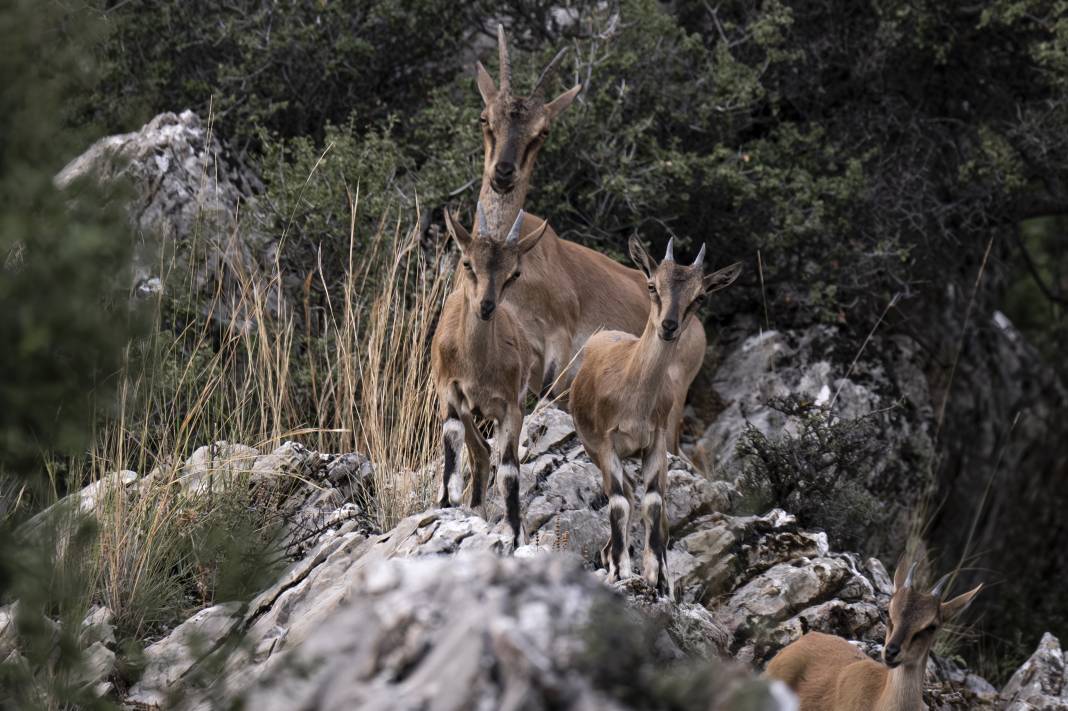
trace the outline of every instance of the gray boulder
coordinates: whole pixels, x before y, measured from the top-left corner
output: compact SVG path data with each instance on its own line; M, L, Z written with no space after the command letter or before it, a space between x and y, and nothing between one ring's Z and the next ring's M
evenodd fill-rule
M229 157L209 128L192 112L168 113L158 115L138 131L102 138L58 173L54 182L61 188L73 190L81 180L90 180L107 187L130 188L123 194L130 221L141 239L133 263L133 294L152 297L164 287L158 265L167 264L188 272L193 289L204 294L203 313L223 325L249 328L253 317L244 285L255 284L263 296L262 306L273 311L279 302L276 284L265 276L273 266L275 242L252 229L244 218L245 204L262 188L252 173ZM221 285L220 299L210 298Z
M1054 711L1068 709L1068 673L1066 673L1065 658L1059 640L1047 632L1042 638L1035 652L1013 675L1002 691L1000 697L1002 708L1008 711L1029 711L1033 710Z

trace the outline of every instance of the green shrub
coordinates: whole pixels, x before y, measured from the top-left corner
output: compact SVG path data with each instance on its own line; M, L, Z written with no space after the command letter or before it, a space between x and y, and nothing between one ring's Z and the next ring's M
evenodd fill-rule
M777 506L796 515L801 525L825 529L836 549L862 550L868 533L880 526L880 508L877 500L864 486L865 473L873 458L882 449L876 429L868 419L841 420L832 417L827 409L795 396L770 400L769 406L787 416L788 428L780 438L770 439L749 423L736 448L743 460L741 487L749 509L758 512Z

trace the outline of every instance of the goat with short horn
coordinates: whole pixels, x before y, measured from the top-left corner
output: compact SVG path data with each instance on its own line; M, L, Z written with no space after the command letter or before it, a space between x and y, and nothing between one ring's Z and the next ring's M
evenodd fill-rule
M506 519L513 535L513 545L520 545L522 535L519 506L519 478L518 445L523 416L523 399L527 389L534 355L506 294L519 275L521 260L545 234L546 224L524 234L522 212L504 239L481 232L486 224L481 204L478 210L478 234L471 235L446 211L447 229L460 249L463 271L460 285L447 299L432 342L431 355L432 376L443 423L444 464L438 502L441 507L450 506L449 482L458 469L461 439L465 440L472 463L472 475L465 493L465 503L474 509L482 506L491 466L490 450L475 421L480 418L493 423L499 455L496 483L505 503ZM506 265L508 276L502 280L496 278L489 265Z
M582 364L572 384L570 406L580 440L602 474L605 494L609 497L610 539L600 554L612 581L630 576L629 529L632 489L624 474L621 458L640 452L645 493L641 504L646 536L641 570L645 579L663 594L673 595L673 585L667 567L668 528L664 500L667 484L668 436L673 405L689 384L676 369L681 337L697 321L696 312L705 295L730 285L741 273L739 262L706 276L703 271L703 253L693 265L676 264L671 243L663 261L658 264L647 252L636 237L630 238L630 255L647 276L647 322L640 338L622 331L602 331L588 340Z
M949 575L945 576L927 592L917 588L915 579L916 562L907 567L903 559L895 573L895 589L890 601L882 665L868 657L856 647L840 637L816 632L809 632L780 651L767 666L766 675L783 681L797 693L801 702L800 711L920 711L923 707L923 683L929 654L937 633L943 625L966 609L982 588L982 584L948 601L943 601Z

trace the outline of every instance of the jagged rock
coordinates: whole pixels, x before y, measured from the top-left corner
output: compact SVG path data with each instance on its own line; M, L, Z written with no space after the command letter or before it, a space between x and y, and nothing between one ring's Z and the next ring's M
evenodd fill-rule
M54 536L60 546L65 545L71 529L81 514L92 514L107 497L114 495L117 489L124 489L138 480L138 474L128 469L108 474L77 491L64 497L52 505L36 514L18 527L16 534L25 538L31 538L47 528L50 535Z
M177 680L183 676L193 664L230 632L240 619L238 614L241 606L237 603L225 603L201 610L176 628L166 637L149 646L144 653L145 668L140 680L130 691L126 702L159 709L167 700L167 692Z
M99 697L108 693L112 688L111 683L105 680L115 671L116 655L102 641L97 641L88 646L82 653L80 670L73 680L76 685L82 687L91 687L94 695Z
M1005 711L1028 711L1034 709L1045 711L1055 711L1068 709L1068 673L1066 673L1065 658L1059 640L1047 632L1042 638L1036 650L1028 660L1015 672L1001 692L1000 699Z
M256 449L240 444L218 441L213 444L200 447L188 458L182 467L178 480L185 492L196 495L210 491L217 493L232 485L238 477L250 475L260 455Z
M108 646L113 646L116 642L113 622L114 614L110 608L97 605L93 605L82 622L81 640L83 644L102 643Z
M873 463L864 485L886 506L886 523L870 533L870 547L885 550L901 550L909 515L927 485L929 468L922 466L933 454L934 409L922 365L921 348L906 336L875 337L859 358L835 352L843 340L835 327L815 326L802 331L769 331L742 339L725 354L711 384L711 398L719 403L719 409L694 447L693 456L696 463L715 478L732 479L741 471L736 449L748 423L770 438L797 433L795 423L768 405L770 400L795 394L819 405L833 405L832 415L845 419L869 416L876 418L886 454Z
M165 113L156 116L139 131L103 138L66 166L54 179L59 188L71 188L81 180L92 180L105 186L130 185L133 194L127 206L130 222L143 238L134 258L134 292L143 295L158 294L162 290L156 248L161 245L175 255L178 268L193 268L192 283L195 289L205 293L203 314L219 323L249 328L252 316L242 282L255 282L264 307L273 311L278 303L277 284L262 275L273 263L274 242L237 221L242 209L238 208L263 187L249 170L231 160L210 131L193 112ZM192 242L196 242L197 262L190 265ZM219 283L223 286L218 299L209 298Z

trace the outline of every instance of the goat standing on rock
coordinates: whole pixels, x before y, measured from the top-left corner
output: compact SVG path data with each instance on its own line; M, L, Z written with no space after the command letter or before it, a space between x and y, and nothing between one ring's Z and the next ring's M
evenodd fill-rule
M513 532L513 545L520 545L518 444L523 417L522 400L527 390L534 358L529 342L510 304L502 302L506 289L520 277L520 258L534 247L545 233L547 223L521 236L524 214L521 210L504 240L491 238L483 207L479 202L476 235L469 234L446 210L447 228L460 249L463 268L462 285L447 298L432 343L432 373L443 422L444 465L439 500L440 507L450 506L448 487L452 475L458 470L461 438L465 439L472 462L472 476L464 496L468 507L481 507L490 470L490 449L476 425L475 417L495 422L497 444L500 454L497 483L505 503L507 520ZM494 276L503 272L504 278Z
M885 666L871 659L856 647L840 637L816 632L809 632L780 651L767 666L766 675L786 682L801 698L801 711L919 711L925 708L922 698L927 659L938 629L947 621L966 609L981 589L981 584L972 590L946 602L942 601L950 575L945 575L928 593L915 589L913 580L916 564L912 563L906 574L903 560L895 573L895 590L889 604L889 618L883 655Z
M602 472L605 493L609 496L611 537L600 555L612 581L630 576L629 527L632 489L624 474L621 458L642 451L642 472L645 488L642 511L645 527L643 576L662 593L673 596L673 585L666 566L667 522L663 499L667 483L667 455L673 405L685 394L694 364L679 356L689 352L677 347L705 295L732 284L742 270L739 262L705 277L703 270L705 246L691 266L676 264L670 240L665 258L659 265L651 258L636 237L630 238L630 254L646 276L651 308L641 338L621 331L603 331L592 336L586 344L583 362L571 386L570 405L578 434L589 456Z

